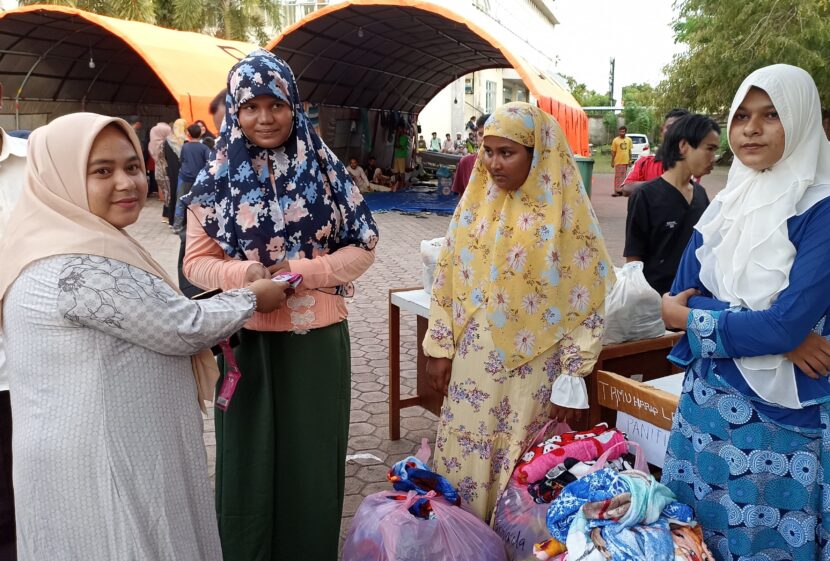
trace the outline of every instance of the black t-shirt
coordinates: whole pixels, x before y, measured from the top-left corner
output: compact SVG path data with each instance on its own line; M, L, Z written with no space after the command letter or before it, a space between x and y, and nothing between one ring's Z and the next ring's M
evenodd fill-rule
M693 228L710 203L708 197L702 186L693 182L694 187L691 204L687 203L685 197L672 185L660 177L644 184L632 194L628 202L624 256L640 256L644 263L644 274L647 281L658 293L663 294L670 290L682 255L693 233Z

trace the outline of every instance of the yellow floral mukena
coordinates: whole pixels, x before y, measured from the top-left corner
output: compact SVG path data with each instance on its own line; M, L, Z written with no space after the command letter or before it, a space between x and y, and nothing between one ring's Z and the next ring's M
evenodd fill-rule
M453 358L456 345L471 317L484 305L496 350L508 371L540 355L574 329L599 308L605 298L606 287L614 283L613 269L597 220L584 189L567 140L555 119L538 108L522 102L513 102L498 108L484 126L484 135L506 138L533 148L531 170L525 182L516 192L506 192L495 185L482 162L483 147L449 228L446 245L438 261L430 311L429 356Z

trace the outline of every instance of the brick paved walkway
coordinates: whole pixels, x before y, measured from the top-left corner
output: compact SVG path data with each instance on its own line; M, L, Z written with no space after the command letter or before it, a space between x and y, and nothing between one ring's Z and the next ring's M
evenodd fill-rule
M370 453L381 461L359 460L348 464L341 536L345 534L350 521L363 497L374 492L391 489L385 477L390 464L415 452L422 437L434 441L436 417L418 407L401 410L401 440L393 442L388 439L387 383L388 379L388 289L419 286L421 282L420 240L444 236L450 218L431 215L415 216L396 213L376 214L381 233L375 264L356 284L356 295L349 302L352 349L352 397L349 454ZM623 263L624 225L627 199L610 197L612 175L594 175L592 201L603 229L609 251L618 266ZM148 248L159 262L175 277L179 240L161 220L161 205L156 199L148 203L138 223L130 228L130 232ZM413 314L401 313L402 395L414 394L416 349L415 320ZM210 470L213 479L215 458L215 436L211 411L205 421L205 438ZM724 186L726 170L719 170L704 181L711 197Z

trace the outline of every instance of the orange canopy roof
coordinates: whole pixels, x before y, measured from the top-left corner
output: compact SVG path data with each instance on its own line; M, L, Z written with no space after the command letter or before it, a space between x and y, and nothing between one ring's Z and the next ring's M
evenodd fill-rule
M49 5L32 5L0 13L0 79L4 83L4 97L45 101L94 101L178 105L180 115L191 122L200 118L210 123L208 105L215 95L226 86L227 74L232 65L257 47L248 43L221 39L197 33L177 31L148 24L102 16L74 8ZM94 62L94 68L90 68L90 57Z
M520 55L511 51L498 39L460 14L434 3L415 0L346 0L316 11L284 31L268 45L269 49L288 62L295 74L303 101L339 106L394 110L417 113L442 89L463 75L488 68L514 68L541 108L556 117L566 134L574 153L588 155L588 118L570 92L534 67Z

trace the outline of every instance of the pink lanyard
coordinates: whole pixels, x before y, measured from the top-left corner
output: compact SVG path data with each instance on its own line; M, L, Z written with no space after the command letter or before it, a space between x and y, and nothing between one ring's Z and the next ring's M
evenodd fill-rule
M226 339L219 342L220 347L227 367L220 390L215 402L216 408L226 412L235 391L238 383L242 376L237 363L235 356L230 346L229 339Z

